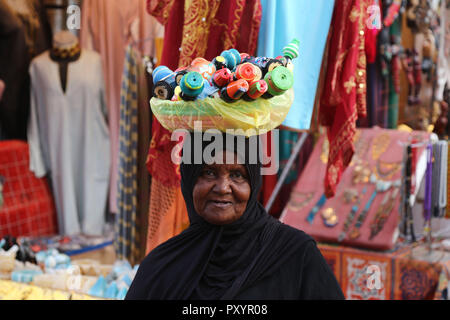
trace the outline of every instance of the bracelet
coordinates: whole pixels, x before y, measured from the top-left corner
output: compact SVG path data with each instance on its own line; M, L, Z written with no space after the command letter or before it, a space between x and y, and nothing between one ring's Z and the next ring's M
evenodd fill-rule
M357 203L356 205L353 205L351 210L347 217L345 222L344 224L343 231L339 234L338 238L338 242L340 242L345 239L347 231L352 224L357 212L359 208L358 208L361 201L359 200L362 198L358 198ZM363 196L367 191L367 187L364 187L363 191L362 192Z
M371 229L371 233L369 237L369 241L373 238L383 229L384 225L391 213L394 207L395 200L399 191L398 186L389 194L387 194L383 200L382 204L378 210L376 215L373 220L370 227Z
M308 215L306 219L306 221L310 224L312 224L315 216L320 209L324 204L326 201L326 197L323 193L321 197L316 204L312 209Z

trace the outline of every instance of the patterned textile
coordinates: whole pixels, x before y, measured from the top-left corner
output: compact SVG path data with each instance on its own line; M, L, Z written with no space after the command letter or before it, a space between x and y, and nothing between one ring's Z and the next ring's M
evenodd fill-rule
M447 287L450 276L450 254L443 251L434 250L432 254L428 253L428 248L426 244L410 245L403 244L388 252L380 253L341 246L332 246L322 243L318 247L327 262L333 270L346 298L350 300L418 300L433 299L438 300L447 299Z
M321 95L320 114L320 122L328 128L328 138L330 142L330 149L325 178L325 195L329 198L334 196L343 171L349 165L354 152L353 139L356 129L356 122L359 117L366 117L366 64L365 41L366 22L368 17L367 8L371 0L338 0L335 4L330 33L329 52L334 53L328 55L327 70L325 84Z
M120 135L119 140L120 144L119 167L118 192L117 203L118 210L116 228L117 226L116 252L119 259L127 259L131 262L134 262L138 255L137 246L139 240L138 231L136 224L137 208L137 155L138 133L138 107L137 64L135 54L131 46L126 49L126 55L122 85L121 95L120 116Z
M3 189L3 195L4 201L3 205L0 209L0 238L6 235L11 235L15 237L22 236L34 236L53 235L57 233L56 211L50 189L45 178L37 179L29 169L29 160L28 145L24 142L11 140L0 142L0 176L4 178Z
M400 68L399 64L400 62L398 56L394 56L391 62L390 74L389 81L389 98L388 121L388 128L392 129L396 129L398 124L398 118L399 98L398 85ZM401 19L396 19L393 23L390 28L390 33L391 37L401 37Z
M165 26L164 44L161 65L167 66L173 70L181 66L187 66L195 57L203 57L211 60L225 49L235 48L240 52L255 54L262 12L260 0L246 0L212 1L204 0L197 1L189 0L147 0L147 11ZM175 232L188 224L187 212L179 184L180 179L179 166L173 164L170 158L171 151L176 144L171 138L171 133L167 130L154 117L152 125L152 138L147 163L148 170L152 177L152 184L150 200L149 228L163 228L158 232L149 231L146 252L150 251L157 245L176 235ZM162 197L154 193L163 193L167 196L163 202L155 202ZM161 225L164 221L171 226L175 225L174 228ZM156 186L165 186L163 192ZM164 216L166 220L160 218Z

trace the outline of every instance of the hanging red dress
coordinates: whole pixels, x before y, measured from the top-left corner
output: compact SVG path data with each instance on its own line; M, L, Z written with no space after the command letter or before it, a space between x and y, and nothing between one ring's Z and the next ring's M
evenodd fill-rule
M337 185L343 172L350 162L354 152L353 140L356 129L356 120L360 117L366 117L366 67L365 36L366 22L368 18L367 8L372 0L336 0L330 31L331 32L325 84L321 95L319 117L321 124L327 127L330 149L324 186L327 198L334 196Z

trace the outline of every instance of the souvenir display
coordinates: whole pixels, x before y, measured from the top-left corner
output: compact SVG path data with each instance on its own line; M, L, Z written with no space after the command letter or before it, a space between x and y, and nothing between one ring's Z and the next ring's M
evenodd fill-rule
M193 60L190 65L173 71L166 66L159 66L153 71L154 96L151 100L151 109L158 120L167 130L172 131L178 129L194 130L196 120L201 122L201 130L216 129L224 132L228 129L239 129L272 130L281 124L288 113L293 100L293 60L299 56L299 41L295 39L284 48L281 56L274 58L251 56L245 53L240 53L235 49L225 50L211 61L200 57Z
M402 217L399 213L401 189L405 184L402 179L403 159L403 145L415 140L414 157L419 161L426 156L426 146L417 142L429 140L431 134L417 131L408 132L375 127L371 129L357 129L355 137L355 154L348 169L343 173L342 180L336 191L338 196L328 199L323 196L324 186L316 177L323 175L326 169L326 163L320 160L328 150L325 146L327 138L323 136L317 142L302 175L293 190L297 194L301 194L315 191L313 198L302 207L297 210L288 203L280 218L284 223L300 229L314 237L318 241L333 242L356 247L381 250L392 249L401 230L398 229ZM411 165L411 173L407 176L414 181L409 188L411 195L416 195L419 189L416 185L416 180L423 176L422 166ZM290 202L297 202L292 195ZM315 218L317 214L321 219Z

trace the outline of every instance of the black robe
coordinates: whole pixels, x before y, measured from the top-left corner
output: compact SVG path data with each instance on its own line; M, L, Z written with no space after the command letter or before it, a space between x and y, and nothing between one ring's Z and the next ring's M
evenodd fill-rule
M303 232L280 222L268 214L257 199L261 184L260 164L245 164L248 173L251 192L244 214L235 222L221 226L209 224L198 215L194 209L192 192L203 165L182 163L180 168L182 178L181 185L191 225L179 235L170 239L150 252L141 264L125 299L184 300L192 299L199 300L232 300L325 299L344 299L344 296L333 274L312 238ZM245 159L249 159L249 140L246 138ZM203 149L208 142L203 142ZM194 143L190 147L195 150Z

